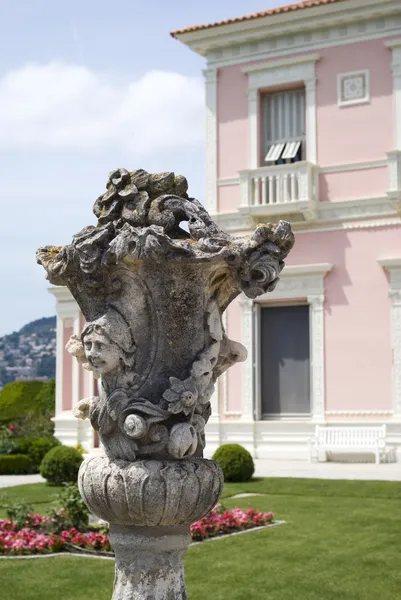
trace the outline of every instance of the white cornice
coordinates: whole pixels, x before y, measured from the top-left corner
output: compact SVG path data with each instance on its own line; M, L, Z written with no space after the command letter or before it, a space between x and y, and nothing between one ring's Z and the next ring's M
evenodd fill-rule
M50 293L56 297L56 312L58 317L63 320L68 319L72 319L72 326L77 326L77 320L80 314L80 309L76 301L68 288L64 286L56 286L48 289L49 293Z
M233 177L221 178L217 180L217 186L221 187L228 186L232 186L239 185L240 183L240 179L237 175Z
M55 287L48 288L48 292L56 297L58 301L64 302L69 301L75 301L70 291L67 287L63 286L53 286Z
M377 40L396 35L401 35L401 15L384 19L373 20L358 24L354 23L340 27L329 27L324 31L318 29L306 34L297 32L292 35L284 35L275 39L268 38L255 44L244 44L240 46L233 44L220 50L215 50L208 55L208 66L215 68L238 65L255 61L274 59L287 56L293 56L299 53L303 53L369 41ZM384 26L380 25L384 22Z
M372 199L362 198L360 199L341 202L317 202L317 220L308 222L302 219L302 214L292 216L291 223L292 229L298 234L322 231L329 231L351 229L361 229L379 227L401 226L401 217L392 201L387 198ZM248 212L243 213L239 212L214 214L213 218L220 227L229 232L245 235L251 233L255 227L264 217L263 215L253 215ZM281 217L276 215L275 220Z
M397 38L387 41L385 41L385 46L390 49L399 48L401 47L401 38Z
M383 259L378 259L378 264L382 267L389 271L393 269L401 269L401 258L387 258Z
M262 71L266 71L272 69L276 69L281 68L287 66L291 66L301 64L316 62L320 59L320 55L317 53L313 53L315 54L311 54L295 57L289 58L285 58L278 60L272 61L249 65L241 68L242 72L247 73L252 73Z
M280 279L285 278L292 277L300 277L311 276L324 277L327 273L331 271L333 265L329 263L320 263L316 264L312 264L292 265L286 266L284 270L280 273Z
M314 31L318 31L321 36L322 46L327 38L324 34L329 27L343 28L349 24L359 24L364 21L386 17L401 12L400 0L347 0L338 3L299 10L247 20L215 27L192 31L175 35L178 39L199 54L206 57L213 51L233 45L255 44L268 35L269 39L294 34Z

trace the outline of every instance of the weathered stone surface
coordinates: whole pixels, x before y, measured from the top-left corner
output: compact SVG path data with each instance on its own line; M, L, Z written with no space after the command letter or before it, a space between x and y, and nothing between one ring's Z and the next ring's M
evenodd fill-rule
M218 499L222 483L221 471L213 462L202 459L205 442L204 430L211 413L210 401L217 378L233 364L246 359L246 348L228 338L222 324L222 314L232 300L243 291L250 299L274 289L294 240L289 224L281 221L276 225L260 225L250 238L233 238L218 228L199 201L188 196L186 179L173 173L150 174L142 170L117 169L110 174L105 193L96 200L94 210L99 224L82 229L66 247L46 246L37 251L37 261L44 266L50 283L68 287L82 310L87 322L81 334L72 336L66 348L101 381L99 397L81 399L73 409L78 418L89 418L103 445L106 455L85 460L79 475L80 492L93 513L111 523L111 541L117 555L114 599L177 600L186 598L181 558L188 544L188 525L206 514ZM179 226L184 221L188 222L188 232Z
M124 527L116 525L110 525L110 540L116 556L114 590L112 600L187 600L184 577L183 558L191 540L189 532L189 526L141 528L137 527Z

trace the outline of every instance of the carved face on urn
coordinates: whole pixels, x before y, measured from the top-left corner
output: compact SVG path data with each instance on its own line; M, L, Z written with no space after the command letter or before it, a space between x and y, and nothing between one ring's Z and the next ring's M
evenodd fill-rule
M118 369L120 365L120 359L122 358L120 349L116 344L111 342L105 335L94 330L87 334L84 339L84 351L89 364L95 375L100 376L114 371Z
M134 366L136 346L133 341L129 325L122 316L113 309L109 309L107 313L93 322L88 323L83 332L81 337L83 348L89 367L94 373L98 377L115 372L120 369L123 372L129 371Z

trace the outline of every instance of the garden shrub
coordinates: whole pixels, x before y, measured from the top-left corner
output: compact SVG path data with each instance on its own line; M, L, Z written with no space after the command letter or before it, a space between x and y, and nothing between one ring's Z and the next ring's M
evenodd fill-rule
M54 415L54 410L52 413L48 412L38 413L34 411L28 411L20 416L18 419L14 419L13 422L15 425L15 430L18 437L22 438L30 436L39 437L52 437L54 433L54 422L51 420Z
M37 472L39 471L41 463L46 454L53 448L62 444L54 437L45 437L43 438L30 436L18 440L17 449L16 453L24 454L28 455L31 459L34 467Z
M219 447L213 455L213 460L218 463L223 472L225 482L239 482L248 481L251 479L254 472L254 463L251 455L245 448L238 444L227 444Z
M61 485L67 483L74 483L77 481L78 471L83 459L82 454L73 447L65 446L61 445L53 448L46 454L42 461L40 468L40 473L47 481L51 485Z
M58 496L58 500L60 507L59 509L53 509L51 513L52 521L52 532L57 533L74 528L80 531L86 530L89 519L89 511L80 494L77 484L68 482Z
M15 453L19 453L23 454L25 452L18 452L18 443L15 437L14 432L14 427L12 426L8 427L4 426L0 426L0 455L7 455Z
M20 454L15 454L11 455L4 455L0 456L0 475L14 475L27 474L32 473L33 469L33 465L31 460L28 455Z
M16 529L19 530L27 526L32 525L32 520L31 515L33 515L34 511L32 506L28 504L22 503L15 503L6 506L6 510L7 518L13 521Z

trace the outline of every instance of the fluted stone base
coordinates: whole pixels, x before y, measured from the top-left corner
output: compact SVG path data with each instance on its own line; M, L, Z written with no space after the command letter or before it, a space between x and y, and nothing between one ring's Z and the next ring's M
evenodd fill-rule
M187 600L184 578L183 558L191 540L190 533L190 524L200 519L211 510L218 500L223 484L223 475L217 464L212 461L200 458L189 458L178 461L142 460L131 462L120 460L111 460L105 456L94 456L86 459L81 466L78 479L81 494L92 513L110 523L110 542L116 556L115 579L113 600Z
M187 596L185 588L183 558L191 540L188 526L166 527L133 527L117 525L110 525L110 540L116 556L114 589L112 600L186 600Z

